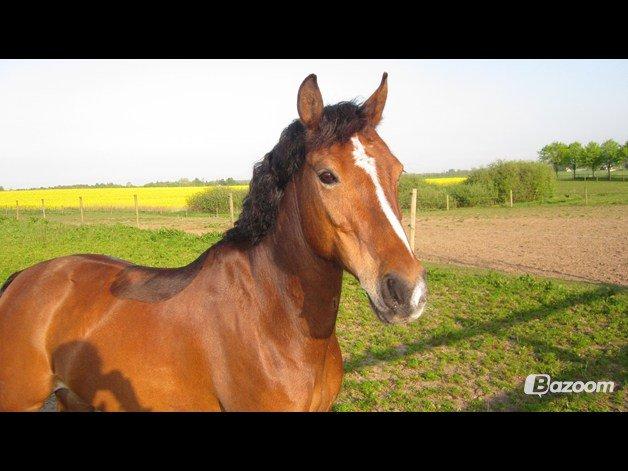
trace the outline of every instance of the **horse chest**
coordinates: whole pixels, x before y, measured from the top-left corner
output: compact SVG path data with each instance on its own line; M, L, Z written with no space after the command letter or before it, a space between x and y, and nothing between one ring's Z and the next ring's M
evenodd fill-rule
M222 372L217 372L214 382L217 398L225 410L265 410L298 411L329 410L339 390L342 374L342 366L340 354L335 336L314 361L310 357L306 360L301 356L273 355L267 351L256 356L236 359L224 365Z

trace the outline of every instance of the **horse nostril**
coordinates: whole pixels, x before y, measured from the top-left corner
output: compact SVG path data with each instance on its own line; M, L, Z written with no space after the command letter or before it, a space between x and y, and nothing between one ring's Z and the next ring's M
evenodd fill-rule
M404 302L404 285L396 276L392 275L387 275L384 280L384 288L383 293L385 301L390 305L391 300L395 305L402 305Z

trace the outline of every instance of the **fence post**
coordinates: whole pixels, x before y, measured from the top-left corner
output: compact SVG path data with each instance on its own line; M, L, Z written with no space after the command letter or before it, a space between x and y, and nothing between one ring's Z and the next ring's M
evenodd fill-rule
M229 194L229 209L230 213L231 225L233 226L235 222L234 217L233 197L233 195L231 191Z
M16 200L16 220L19 220L19 202L20 201Z
M79 196L79 202L80 212L81 224L85 223L84 222L84 218L83 201L82 196Z
M446 197L446 209L448 212L450 208L449 203L449 195L447 192Z
M513 192L511 188L510 193L510 206L512 209L513 205Z
M139 216L138 203L138 199L137 194L134 194L134 202L136 221L136 225L139 229Z
M415 245L416 217L417 193L417 189L413 187L412 192L411 208L410 229L410 246L413 253L414 253Z
M41 201L42 207L42 211L43 219L46 219L46 215L44 199L42 197Z

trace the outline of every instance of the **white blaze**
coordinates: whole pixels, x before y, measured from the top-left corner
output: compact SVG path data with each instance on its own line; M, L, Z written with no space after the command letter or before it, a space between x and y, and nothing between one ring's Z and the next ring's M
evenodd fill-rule
M414 256L405 233L390 204L387 199L379 180L374 159L368 156L364 147L357 136L353 136L351 140L354 146L353 156L355 164L366 172L370 177L374 185L377 198L381 208L396 234L403 243L410 253Z

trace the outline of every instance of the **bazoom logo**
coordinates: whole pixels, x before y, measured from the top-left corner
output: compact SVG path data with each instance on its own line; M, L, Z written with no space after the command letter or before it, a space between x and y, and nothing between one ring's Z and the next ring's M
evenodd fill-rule
M526 378L524 386L524 393L530 395L539 395L539 397L549 392L554 393L579 393L584 392L588 393L599 392L613 392L615 384L611 381L590 381L586 382L580 381L552 381L548 374L531 374Z

